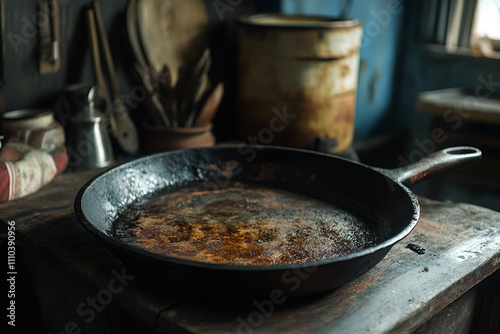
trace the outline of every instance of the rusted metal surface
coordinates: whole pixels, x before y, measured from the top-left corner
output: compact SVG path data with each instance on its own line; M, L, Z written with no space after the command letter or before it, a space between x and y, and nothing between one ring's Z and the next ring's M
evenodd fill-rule
M223 189L208 189L202 186L194 186L153 198L142 204L134 205L125 212L114 224L113 234L122 241L161 255L203 262L245 265L270 265L308 262L336 257L353 253L376 244L379 238L375 229L367 222L346 211L341 209L330 203L281 189L253 186L246 184L236 183Z
M240 19L238 33L240 49L239 62L239 97L240 133L243 138L256 137L261 143L304 148L312 148L316 140L327 140L335 142L329 152L340 152L349 147L353 138L357 82L359 63L359 46L362 29L357 20L332 20L321 18L257 15ZM285 108L290 117L280 122L273 122L276 112ZM272 136L261 133L262 129L269 129L273 132Z

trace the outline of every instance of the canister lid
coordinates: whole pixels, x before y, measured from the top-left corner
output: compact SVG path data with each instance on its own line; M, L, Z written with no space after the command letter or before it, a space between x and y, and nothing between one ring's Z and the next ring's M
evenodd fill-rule
M291 29L328 29L351 28L361 25L358 19L339 17L317 16L301 15L269 14L256 14L254 15L248 15L239 17L236 21L240 24L255 27L260 27L268 29L270 28Z
M49 109L43 109L37 108L31 109L27 108L29 109L21 109L9 111L5 112L2 116L2 119L11 121L18 120L32 119L37 118L41 118L49 115L53 112Z
M32 108L28 108L26 109L21 109L8 111L1 115L0 122L1 128L5 135L11 134L17 131L31 129L49 127L54 121L54 117L52 109Z

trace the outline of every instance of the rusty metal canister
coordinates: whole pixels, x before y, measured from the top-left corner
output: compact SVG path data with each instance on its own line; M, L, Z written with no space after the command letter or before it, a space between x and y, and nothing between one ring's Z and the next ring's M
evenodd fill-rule
M341 152L351 145L354 133L354 124L359 63L359 51L363 28L357 19L332 18L303 16L291 16L276 14L261 14L240 17L238 21L238 41L239 45L238 68L238 101L240 125L239 130L242 137L259 143L304 148L315 148L320 143L327 146L330 153Z

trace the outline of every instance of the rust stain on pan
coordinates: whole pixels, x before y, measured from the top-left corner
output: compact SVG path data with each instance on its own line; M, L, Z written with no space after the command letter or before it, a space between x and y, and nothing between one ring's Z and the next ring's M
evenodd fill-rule
M259 166L259 175L258 175L253 179L256 181L271 181L275 179L277 171L279 170L279 164L275 163L265 163Z
M113 234L117 239L154 253L166 256L202 262L244 265L271 265L306 262L336 257L355 252L374 245L378 239L376 234L369 224L329 203L284 190L237 183L234 183L224 189L208 190L199 185L160 195L150 199L145 203L130 207L114 224Z

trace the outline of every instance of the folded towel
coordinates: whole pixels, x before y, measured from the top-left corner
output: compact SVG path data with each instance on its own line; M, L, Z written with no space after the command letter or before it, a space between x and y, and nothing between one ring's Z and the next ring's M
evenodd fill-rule
M44 151L20 142L12 137L0 151L0 203L12 200L26 196L35 192L53 180L57 174L63 172L67 165L68 161L68 157L64 142L56 146L52 146L49 151Z

